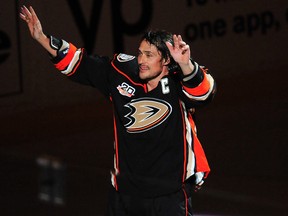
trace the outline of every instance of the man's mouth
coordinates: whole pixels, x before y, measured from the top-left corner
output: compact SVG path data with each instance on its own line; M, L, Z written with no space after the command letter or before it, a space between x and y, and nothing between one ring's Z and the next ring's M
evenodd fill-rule
M139 67L140 71L146 71L150 68L148 66L144 65L140 65Z

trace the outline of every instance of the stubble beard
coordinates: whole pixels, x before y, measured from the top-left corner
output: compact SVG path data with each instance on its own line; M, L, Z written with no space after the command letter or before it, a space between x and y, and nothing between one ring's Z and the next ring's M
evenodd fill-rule
M139 74L140 79L146 82L148 82L160 76L162 72L163 71L160 71L156 73L151 75L152 74L149 74L146 76L145 77L146 73L150 73L148 71L146 72L144 72L144 77L141 76L141 71Z

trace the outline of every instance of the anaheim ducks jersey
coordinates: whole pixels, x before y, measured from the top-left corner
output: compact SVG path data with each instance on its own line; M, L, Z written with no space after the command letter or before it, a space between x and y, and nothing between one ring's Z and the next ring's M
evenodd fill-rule
M104 95L112 101L114 113L114 150L114 169L112 173L112 183L116 190L128 194L139 194L145 197L157 196L170 193L180 189L186 179L197 174L204 174L200 177L207 177L210 170L205 154L196 134L196 130L191 111L200 104L206 103L211 98L215 91L215 86L213 78L206 70L195 63L195 69L192 74L187 77L183 77L178 74L173 74L163 77L156 88L148 92L146 83L139 79L137 59L133 56L122 54L116 54L112 60L106 57L94 56L88 56L83 49L78 49L70 43L63 56L55 62L55 66L64 74L74 81L97 88Z

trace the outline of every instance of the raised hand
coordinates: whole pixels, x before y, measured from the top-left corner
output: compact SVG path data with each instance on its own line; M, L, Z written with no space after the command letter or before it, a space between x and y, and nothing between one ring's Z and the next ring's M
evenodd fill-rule
M20 18L23 20L27 23L31 36L36 40L53 56L57 56L57 54L56 50L51 48L50 44L50 40L43 32L43 30L40 22L33 8L30 5L29 9L25 6L23 6L21 7Z
M176 62L180 64L182 63L186 64L189 62L190 58L190 49L189 45L184 42L181 36L182 35L173 35L174 47L171 43L167 42L166 44L170 52L170 53Z
M27 23L31 36L36 40L40 40L41 38L46 37L44 33L43 32L41 24L32 6L29 7L29 9L25 6L23 6L21 7L20 18L23 20Z
M173 35L173 37L174 47L170 42L166 42L166 44L169 50L171 55L173 58L180 66L184 75L191 73L194 69L194 67L191 61L190 60L191 56L190 49L189 45L184 42L181 36L182 35Z

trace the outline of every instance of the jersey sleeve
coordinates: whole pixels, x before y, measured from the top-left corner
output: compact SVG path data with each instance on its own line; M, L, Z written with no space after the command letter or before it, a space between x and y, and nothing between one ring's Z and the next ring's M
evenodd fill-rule
M182 83L182 90L187 98L191 101L195 103L202 104L207 102L211 100L213 97L216 91L216 84L213 78L210 74L208 69L203 66L198 65L198 63L194 62L193 63L195 67L194 71L190 74L186 76L184 76L181 83Z
M110 67L110 60L108 57L96 56L98 55L93 56L89 56L86 52L84 48L79 48L75 47L72 43L68 43L64 41L63 46L58 52L56 57L52 59L52 61L57 69L63 74L67 76L70 79L81 84L88 85L96 88L103 94L109 98L109 92L108 88Z

